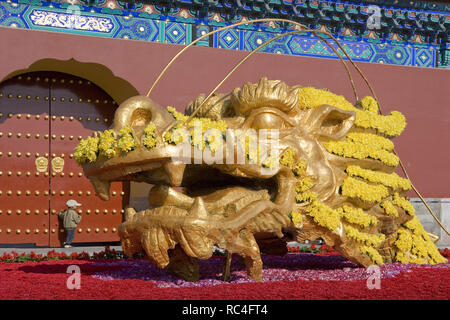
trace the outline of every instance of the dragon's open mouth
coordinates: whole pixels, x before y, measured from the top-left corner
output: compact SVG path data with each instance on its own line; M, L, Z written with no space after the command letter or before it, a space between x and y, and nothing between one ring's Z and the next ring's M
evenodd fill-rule
M179 184L173 185L173 177L174 172L168 172L164 166L143 172L133 174L124 178L136 181L144 181L155 186L150 191L149 198L150 206L154 208L165 205L174 205L188 209L192 204L195 197L202 197L207 202L215 203L222 197L231 190L237 190L240 192L228 200L231 201L236 201L245 197L249 198L247 202L251 200L264 199L275 201L279 193L277 180L276 176L265 178L261 178L238 176L224 172L218 168L207 165L201 165L191 164L185 166L182 171L182 176L175 179L179 181ZM176 172L178 168L171 168Z

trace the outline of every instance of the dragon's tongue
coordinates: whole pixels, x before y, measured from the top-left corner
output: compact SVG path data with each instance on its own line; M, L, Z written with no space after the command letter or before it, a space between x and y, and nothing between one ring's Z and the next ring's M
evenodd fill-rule
M164 168L166 173L169 178L171 186L180 186L182 181L186 164L180 161L170 161L164 164Z

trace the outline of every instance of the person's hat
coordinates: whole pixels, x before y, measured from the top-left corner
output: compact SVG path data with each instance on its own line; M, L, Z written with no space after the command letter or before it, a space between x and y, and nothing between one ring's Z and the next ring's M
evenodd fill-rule
M68 207L77 207L82 205L75 200L68 200L66 203Z

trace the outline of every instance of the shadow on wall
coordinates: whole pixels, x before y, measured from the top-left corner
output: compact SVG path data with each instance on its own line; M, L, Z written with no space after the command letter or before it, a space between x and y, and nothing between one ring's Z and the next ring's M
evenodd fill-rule
M7 80L15 76L27 73L39 71L53 71L70 74L90 81L100 87L114 99L119 105L128 98L139 94L138 92L129 82L122 78L115 76L111 70L105 66L100 64L94 63L79 62L74 59L70 59L66 61L54 59L42 59L35 62L25 69L18 70L4 77L0 82Z

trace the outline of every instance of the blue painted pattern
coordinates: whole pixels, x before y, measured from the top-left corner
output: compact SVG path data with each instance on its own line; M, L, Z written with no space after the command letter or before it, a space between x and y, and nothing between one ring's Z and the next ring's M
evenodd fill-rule
M160 11L151 13L120 10L121 14L114 14L114 9L110 9L110 15L105 8L94 8L86 6L78 6L79 11L70 10L67 3L32 2L36 5L11 3L0 0L0 26L71 33L104 37L186 45L202 35L223 25L223 22L217 21L210 16L207 24L202 21L188 17L164 15L164 8L155 7ZM383 41L371 41L367 38L347 37L340 37L339 41L353 60L363 62L393 64L397 65L427 67L435 67L439 45L414 43L387 40ZM251 51L266 41L279 34L278 29L268 26L243 26L239 28L222 31L201 41L198 45L223 49ZM268 53L336 59L338 58L331 48L314 35L310 34L299 34L278 39L260 51ZM330 40L332 46L338 49L336 44Z

